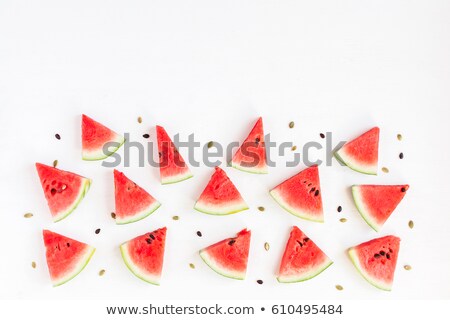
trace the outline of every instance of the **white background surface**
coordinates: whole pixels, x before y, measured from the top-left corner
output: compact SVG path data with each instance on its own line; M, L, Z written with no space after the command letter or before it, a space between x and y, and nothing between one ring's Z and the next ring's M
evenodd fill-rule
M241 299L332 298L337 299L450 298L449 167L450 5L447 1L283 1L107 1L77 1L70 4L57 1L4 1L0 2L0 94L1 172L0 237L3 249L0 266L0 298L40 298ZM245 174L231 168L225 169L252 209L227 217L208 216L191 209L213 170L206 167L192 168L195 178L175 185L160 186L158 168L144 167L119 168L162 202L163 206L147 219L125 226L116 226L109 213L114 210L112 169L102 167L100 162L82 162L80 148L80 116L83 112L120 132L130 132L135 141L147 142L141 137L157 124L164 125L170 134L194 135L203 143L214 140L224 143L243 140L259 115L264 117L265 130L278 142L292 141L299 146L309 141L320 141L319 132L333 131L335 141L351 139L376 124L381 128L380 165L390 168L390 174L379 173L377 177L361 175L333 162L333 166L320 168L326 223L321 225L299 219L282 210L269 196L267 190L304 167L284 168L285 157L273 157L281 162L265 176ZM344 252L348 247L384 234L397 234L402 240L393 292L379 291L360 278ZM55 225L52 221L33 164L38 161L50 164L58 158L59 167L90 177L94 185L73 215ZM299 284L278 284L274 277L290 228L294 223L307 233L334 261L334 265L316 278ZM45 227L96 246L97 250L91 262L77 278L58 288L51 288L40 231ZM162 226L169 227L162 286L151 286L134 277L124 265L117 246L123 241ZM402 203L378 235L365 224L352 203L349 186L360 183L409 183L411 187ZM253 231L247 280L235 281L218 276L199 259L197 250L233 234L246 227ZM24 212L34 212L32 219L23 219ZM412 231L406 225L411 218L416 226ZM272 247L267 253L262 246L266 240ZM403 271L403 264L412 264L413 270ZM396 141L396 133L403 133L403 142ZM343 292L335 290L336 283L345 287ZM288 129L288 122L295 121L295 129ZM405 152L404 160L398 160L398 152ZM339 214L335 209L340 204L345 209ZM350 220L344 224L338 222L342 216ZM267 209L262 214L256 208L262 205ZM107 270L103 277L97 276L100 269ZM196 230L202 230L203 238L196 237ZM172 215L180 215L180 221L172 221ZM37 269L31 269L31 261L37 261ZM53 137L56 132L62 136L60 142ZM142 125L135 120L142 115Z

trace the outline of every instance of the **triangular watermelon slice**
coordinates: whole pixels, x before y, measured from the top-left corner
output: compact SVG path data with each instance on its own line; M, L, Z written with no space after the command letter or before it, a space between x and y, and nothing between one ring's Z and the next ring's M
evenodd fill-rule
M270 191L270 193L275 200L286 210L294 215L307 220L318 222L324 222L319 173L317 165L305 169L296 175L286 180Z
M91 246L73 239L64 236L48 230L43 230L43 237L46 250L46 258L49 271L53 286L58 286L72 279L82 271L88 263L96 249Z
M163 266L166 234L166 227L164 227L137 237L122 244L120 248L123 259L126 265L132 273L142 280L155 285L159 285Z
M159 208L161 204L147 192L127 177L121 172L114 170L115 196L115 204L116 224L125 224L137 221L145 218Z
M251 236L251 231L244 229L238 233L236 237L223 240L199 251L200 256L208 266L216 272L226 277L239 280L243 280L246 275L247 266Z
M215 167L215 171L211 177L210 180L195 204L194 209L204 213L216 215L226 215L239 212L248 209L248 206L235 186L224 171L220 167Z
M356 171L366 174L377 175L378 161L379 129L378 127L374 127L355 139L347 143L335 153L336 158L343 164Z
M91 161L94 160L101 160L106 158L116 152L125 141L124 137L113 131L102 124L83 114L82 117L82 159ZM105 153L103 149L105 144L112 144L106 149L109 150Z
M305 281L315 277L329 267L333 263L329 257L308 237L297 227L293 226L282 258L277 279L279 282L286 283Z
M160 126L156 126L157 137L159 156L160 176L162 184L169 184L179 182L190 178L193 176L184 160L164 128Z
M356 206L361 215L364 219L375 231L379 231L389 217L403 198L409 188L409 185L353 185L352 190L353 198Z
M383 290L390 291L392 287L399 249L400 243L400 238L390 235L362 243L357 246L350 248L348 251L350 258L356 268L367 281L376 287Z
M264 139L264 135L262 118L260 117L247 137L235 154L231 162L232 167L246 172L260 174L264 174L268 173L267 167L266 156L266 151Z
M40 163L36 163L36 167L44 193L54 222L60 221L69 215L77 206L90 188L91 180L71 172L65 171L49 166Z

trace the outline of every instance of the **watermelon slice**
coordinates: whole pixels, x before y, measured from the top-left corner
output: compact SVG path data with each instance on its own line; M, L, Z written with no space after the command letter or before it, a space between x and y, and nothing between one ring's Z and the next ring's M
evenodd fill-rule
M226 215L239 212L248 209L248 207L241 195L235 186L224 171L220 167L215 167L215 171L210 180L195 204L194 209L204 213L216 215Z
M164 227L137 237L124 243L120 246L121 254L126 265L132 273L142 280L155 285L159 285L163 266L166 234L166 227Z
M367 281L376 287L383 290L390 291L392 287L397 260L400 243L400 238L390 235L387 236L371 240L349 249L348 253L352 262L356 268Z
M356 171L366 174L377 175L378 159L379 131L380 131L378 127L374 127L355 139L347 143L335 153L335 157L343 164Z
M169 184L179 182L190 178L193 176L185 162L169 136L168 135L164 128L160 126L156 126L157 137L159 156L160 175L162 184Z
M307 220L318 222L322 222L324 221L318 166L313 166L308 168L307 168L296 175L286 180L270 191L270 193L277 203L286 210L294 215Z
M389 217L403 198L409 188L409 185L353 185L352 190L353 198L357 208L363 218L375 231L379 231Z
M239 280L243 280L246 274L249 251L251 236L251 232L245 229L239 232L236 237L223 240L199 251L200 256L209 267L216 272L226 277Z
M43 230L43 237L46 250L46 258L51 280L54 286L58 286L72 279L82 271L88 263L96 249L91 246L73 239L64 236L48 230Z
M234 156L231 163L232 167L246 172L260 174L264 174L268 173L266 159L266 151L264 139L264 135L262 118L260 117L257 121L250 133L243 143L237 151Z
M327 255L308 237L297 227L293 225L281 262L277 280L282 283L288 283L304 281L313 278L325 270L333 263Z
M71 172L65 171L49 166L40 163L36 163L36 167L41 183L54 223L55 222L62 220L74 211L89 189L91 182L91 180Z
M101 160L106 158L116 152L125 141L124 137L120 135L98 122L83 114L82 117L82 159L91 161L94 160ZM108 152L104 153L104 145L111 142L111 146L108 148Z
M125 224L137 221L145 218L159 208L161 204L147 192L127 177L121 172L114 170L115 196L115 204L116 224Z

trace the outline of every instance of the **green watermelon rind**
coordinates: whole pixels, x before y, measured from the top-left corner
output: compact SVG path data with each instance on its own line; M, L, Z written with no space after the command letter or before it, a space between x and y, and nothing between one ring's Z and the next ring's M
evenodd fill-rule
M168 177L161 177L161 184L164 185L172 184L187 180L193 177L193 175L188 169L185 173L174 176Z
M77 197L67 210L66 210L62 212L56 216L53 216L53 222L58 222L69 216L77 207L89 190L92 181L91 180L87 178L83 178L84 180L80 189L79 193Z
M153 276L153 278L148 277L151 275L146 275L141 271L139 267L132 262L130 257L129 256L127 246L128 242L124 242L120 247L121 254L125 264L130 271L138 278L144 281L153 285L159 286L160 284L160 276Z
M113 148L108 148L108 152L106 154L103 152L103 148L98 149L94 151L88 151L82 150L82 160L89 161L94 161L103 160L107 158L116 152L125 143L125 139L122 135L117 134L115 138L107 142L115 142L120 144L117 147Z
M80 260L78 263L77 268L74 269L70 274L70 275L57 280L52 280L53 284L53 287L56 287L66 283L74 278L79 274L80 274L87 265L91 259L96 250L93 246L88 246L87 249L88 249L85 255Z
M203 249L199 251L199 254L202 259L212 270L221 275L228 278L238 280L244 280L247 273L227 271L226 269L215 265L214 261L215 260L210 257L209 258L208 252L204 249Z
M315 218L315 214L310 214L303 212L299 212L290 207L282 198L279 194L278 194L276 189L273 189L269 191L269 193L276 202L284 209L290 213L295 216L306 220L320 223L324 223L323 214L320 219Z
M356 251L354 248L350 248L349 250L348 248L348 254L353 264L358 271L363 277L364 279L372 285L378 288L379 289L386 291L391 291L392 289L392 285L387 284L381 281L377 281L377 280L370 276L365 272L364 271L359 262L359 260L357 256Z
M241 171L244 172L255 174L268 174L268 171L267 166L263 167L264 168L254 167L248 167L242 166L233 161L230 163L232 167Z
M249 209L248 205L243 201L238 203L238 204L226 206L222 206L220 211L216 209L218 207L216 206L204 206L198 201L194 204L194 209L200 212L207 214L219 216L222 216L234 214L239 212L244 211ZM224 209L226 208L231 208L229 209Z
M329 258L327 258L322 265L321 265L314 269L309 271L308 275L297 278L291 276L289 280L283 280L283 277L279 276L277 277L277 281L281 283L293 283L306 281L311 279L319 275L320 274L333 264L333 260L332 262Z
M157 210L157 209L161 207L161 203L157 201L155 201L146 208L140 212L133 215L128 219L121 219L116 216L116 224L119 225L123 225L139 221L147 217Z
M371 218L369 213L367 212L369 211L366 207L366 206L362 200L359 191L360 186L356 185L352 185L352 194L354 201L356 207L358 211L367 224L374 230L378 233L382 226L382 225L378 224Z
M368 166L360 165L354 160L349 157L346 156L344 152L340 149L334 153L335 158L342 164L357 172L370 175L377 175L377 165L373 166Z

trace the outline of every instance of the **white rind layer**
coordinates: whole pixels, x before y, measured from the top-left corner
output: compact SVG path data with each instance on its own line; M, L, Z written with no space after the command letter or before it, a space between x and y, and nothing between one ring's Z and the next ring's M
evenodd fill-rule
M323 215L319 216L318 217L316 213L309 211L309 212L305 210L301 211L298 210L287 203L277 189L272 189L269 193L280 206L287 211L296 216L306 220L323 223L324 222Z
M378 166L377 164L369 165L364 165L358 162L357 159L353 158L353 157L346 153L341 149L336 152L335 155L338 160L339 161L347 166L353 170L364 174L375 175L377 175Z
M130 217L126 218L120 218L120 217L116 215L116 224L122 225L138 221L144 219L158 209L161 205L161 203L157 201L155 201L147 207L138 213Z
M208 204L202 203L201 201L197 201L195 204L194 209L201 212L208 214L215 215L227 215L235 213L249 209L248 205L242 200L231 204L223 205L219 206L215 206Z
M361 191L360 190L360 186L355 185L353 186L352 187L352 193L355 204L359 212L368 225L378 232L381 228L383 226L379 224L369 215L370 211L367 207L362 199Z
M118 134L116 134L114 138L107 142L114 142L120 145L117 145L119 146L113 148L113 147L108 148L108 152L106 154L103 152L103 148L98 149L94 150L82 150L82 159L88 161L93 161L106 159L108 157L113 154L123 145L125 141L124 137Z
M95 248L91 246L87 246L85 252L83 255L79 260L73 269L69 271L63 276L57 279L52 279L52 282L54 287L59 286L67 282L77 276L86 266L95 252Z
M304 273L300 275L280 276L277 277L278 282L283 283L290 283L306 281L315 277L321 273L334 263L327 257L328 258L324 260L322 264L313 269L309 270L309 272Z
M208 253L208 252L204 250L199 250L199 254L203 261L213 270L219 274L226 277L238 280L244 280L246 275L246 272L237 272L223 268L223 266L219 265Z
M187 170L186 172L176 175L168 177L161 177L161 184L165 185L166 184L171 184L183 181L193 177L193 174L189 171L191 170Z
M232 167L241 171L250 173L259 174L266 174L268 173L268 169L267 166L259 167L256 166L252 167L242 166L236 162L232 161L231 163Z
M72 213L76 208L89 190L91 184L91 180L87 178L83 178L83 180L82 185L78 194L74 202L67 208L63 211L59 213L59 214L52 217L54 223L62 220Z
M160 285L160 277L161 276L148 273L147 271L140 268L140 267L133 263L128 250L128 243L125 243L120 246L122 257L126 265L131 272L137 277L144 281L154 285Z
M354 248L352 248L347 251L351 260L355 267L358 271L369 283L378 288L387 291L391 291L392 285L392 284L381 281L371 276L366 272L363 269L359 261L359 259Z

